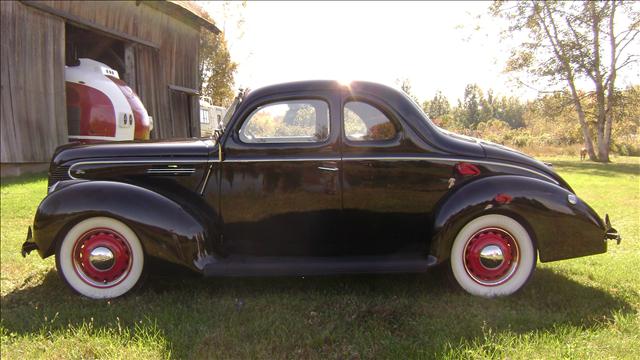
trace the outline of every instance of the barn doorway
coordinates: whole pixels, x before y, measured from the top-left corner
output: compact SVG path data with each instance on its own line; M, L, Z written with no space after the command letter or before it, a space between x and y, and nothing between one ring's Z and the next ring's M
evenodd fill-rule
M122 40L106 36L100 33L84 28L79 27L66 23L65 28L65 64L68 66L75 66L79 64L78 58L89 58L105 64L118 72L121 78L126 82L126 78L131 77L133 70L127 68L125 61L125 53L130 44ZM128 75L127 70L130 70Z
M196 90L184 88L176 86L169 86L169 100L173 137L200 137L200 127L199 118L195 112L194 102L198 100L198 93Z

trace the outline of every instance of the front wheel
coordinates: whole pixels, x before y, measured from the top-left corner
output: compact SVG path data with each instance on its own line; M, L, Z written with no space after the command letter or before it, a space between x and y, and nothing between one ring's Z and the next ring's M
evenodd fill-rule
M133 289L140 280L142 276L144 265L144 252L141 244L135 233L125 224L112 218L104 217L92 217L84 220L73 226L58 245L56 251L56 267L63 280L74 290L80 294L93 299L105 299L118 297Z
M520 223L512 218L502 215L492 214L479 217L471 221L460 230L453 243L450 262L453 275L458 284L467 292L474 295L488 298L513 294L524 286L534 271L537 259L537 252L530 235Z

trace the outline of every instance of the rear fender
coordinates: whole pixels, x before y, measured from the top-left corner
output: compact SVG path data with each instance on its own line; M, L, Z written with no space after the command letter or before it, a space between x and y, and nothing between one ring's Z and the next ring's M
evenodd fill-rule
M569 204L568 197L573 193L559 186L542 180L522 176L502 175L481 178L465 184L441 200L434 215L433 232L430 253L441 262L449 258L453 241L463 226L476 217L493 213L509 216L520 222L530 233L538 249L540 261L546 262L606 252L604 223L596 213L584 202L577 198L577 204Z
M119 220L130 226L140 239L146 254L153 257L188 267L199 272L216 252L214 241L219 238L218 216L203 200L195 194L190 198L180 197L180 200L139 186L114 181L82 181L72 180L61 182L57 189L46 197L39 206L34 221L34 240L37 245L40 256L44 258L54 254L56 245L73 225L86 218L98 216L108 216Z

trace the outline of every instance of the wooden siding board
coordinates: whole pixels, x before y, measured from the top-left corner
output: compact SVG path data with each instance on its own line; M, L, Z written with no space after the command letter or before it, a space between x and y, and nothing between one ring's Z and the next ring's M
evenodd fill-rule
M2 88L1 163L28 162L48 162L56 147L66 141L67 135L63 79L64 63L64 22L60 19L26 6L17 2L1 2L1 30L3 35L2 50Z

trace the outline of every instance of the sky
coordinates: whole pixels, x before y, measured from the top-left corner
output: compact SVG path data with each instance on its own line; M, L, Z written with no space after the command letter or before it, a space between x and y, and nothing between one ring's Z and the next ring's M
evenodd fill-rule
M360 80L372 81L398 87L403 78L409 79L413 94L421 101L432 98L437 91L441 91L452 101L462 97L466 84L477 83L483 90L492 89L497 94L531 99L537 95L537 91L517 84L510 75L503 73L510 39L500 42L500 30L507 24L488 15L489 2L471 2L247 2L244 8L240 2L225 4L218 2L201 3L226 35L232 57L239 65L236 75L236 88L253 88L281 82L313 79ZM636 80L625 77L619 84Z

